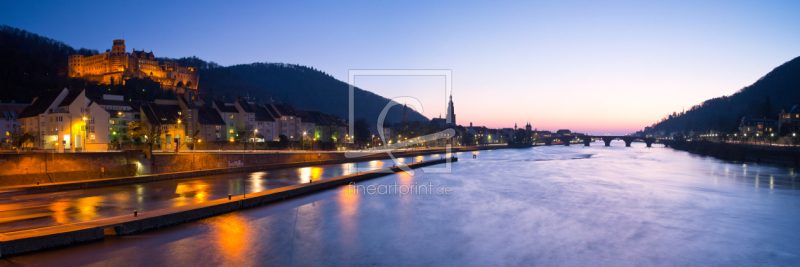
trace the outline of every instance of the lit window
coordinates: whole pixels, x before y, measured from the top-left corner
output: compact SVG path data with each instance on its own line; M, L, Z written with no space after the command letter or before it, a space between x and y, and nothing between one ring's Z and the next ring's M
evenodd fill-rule
M231 134L235 132L233 131L235 130L231 129L229 131Z

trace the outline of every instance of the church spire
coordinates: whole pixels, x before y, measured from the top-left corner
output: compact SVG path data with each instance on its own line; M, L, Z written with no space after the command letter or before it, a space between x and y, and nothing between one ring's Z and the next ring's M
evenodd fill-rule
M450 125L456 125L456 117L454 111L454 107L452 99L452 92L451 92L446 114L446 120L448 120Z

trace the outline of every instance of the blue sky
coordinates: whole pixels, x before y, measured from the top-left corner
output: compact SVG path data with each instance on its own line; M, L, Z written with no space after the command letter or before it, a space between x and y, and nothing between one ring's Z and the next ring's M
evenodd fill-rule
M611 1L427 2L405 1L301 2L297 1L224 3L220 1L163 3L146 1L80 2L4 1L0 6L0 23L23 29L62 41L72 46L103 50L111 47L111 40L124 37L128 48L152 50L158 56L176 57L195 56L224 65L258 62L282 62L312 66L346 82L348 69L449 69L453 71L454 100L459 123L504 127L531 121L535 128L555 130L563 128L592 133L629 133L652 123L669 113L713 97L730 94L752 83L775 67L800 55L800 1L669 1L665 3L634 1ZM435 117L444 112L443 80L432 78L378 78L360 80L356 85L387 97L414 96L423 101L425 115Z

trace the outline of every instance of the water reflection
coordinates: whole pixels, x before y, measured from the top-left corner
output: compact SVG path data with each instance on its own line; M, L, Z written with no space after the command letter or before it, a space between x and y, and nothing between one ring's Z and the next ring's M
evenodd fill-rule
M183 183L179 183L176 187L175 192L178 196L175 200L175 206L181 206L189 204L205 202L208 198L209 194L209 184L201 181L193 181L195 182Z
M367 184L435 184L453 188L452 195L358 195L349 187L342 187L257 208L250 209L132 237L115 243L101 242L13 257L8 261L20 265L109 265L114 259L125 257L114 266L152 264L152 258L178 259L167 265L232 266L293 265L302 266L336 265L347 266L377 265L466 266L712 266L725 265L748 266L794 266L800 261L800 232L795 229L800 222L800 192L794 190L794 170L785 168L727 162L660 148L647 149L635 143L633 148L625 148L623 144L611 144L618 147L550 147L530 149L483 151L476 160L467 154L454 164L452 173L438 174L419 172L415 176L399 173L363 182ZM343 164L322 171L323 177L335 171L343 172L352 167ZM293 170L284 180L296 181L299 170Z
M204 202L216 199L227 198L228 194L235 196L241 195L245 189L250 193L301 183L345 175L361 171L385 167L393 163L389 160L375 160L367 162L327 165L311 167L282 169L245 173L233 173L166 181L61 192L4 197L0 194L0 233L103 218L130 214L134 209L143 212Z
M250 255L251 257L252 245L252 239L257 238L249 233L252 226L248 225L249 221L235 213L223 215L211 221L210 229L215 238L213 238L217 252L228 266L243 266Z
M104 197L102 196L96 196L94 197L90 197L82 198L78 199L76 207L79 211L78 220L85 221L94 219L98 217L97 210L98 205L103 201Z
M358 213L359 201L361 196L355 187L348 187L343 190L337 190L336 195L337 205L336 209L338 212L337 218L338 218L340 228L339 235L342 240L341 245L347 246L356 244L358 232L358 227L357 223L359 214Z
M264 190L263 183L264 185L267 173L268 172L261 172L254 172L249 174L250 185L253 189L249 191L255 192L259 192Z
M299 179L299 183L307 183L311 181L315 181L321 179L322 175L323 169L319 167L303 167L305 168L300 168L298 171Z
M70 204L66 202L57 201L50 204L49 209L54 212L53 213L52 217L55 219L56 223L61 224L65 224L70 222L69 218L68 218L66 210L70 207Z

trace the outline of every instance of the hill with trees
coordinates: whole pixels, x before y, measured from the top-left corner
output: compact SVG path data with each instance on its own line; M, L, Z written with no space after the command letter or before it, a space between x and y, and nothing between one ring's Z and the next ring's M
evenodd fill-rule
M773 119L777 119L777 114L783 109L788 109L791 105L800 102L800 56L777 67L751 85L743 88L731 95L719 97L707 100L685 111L669 114L657 122L639 132L650 133L661 131L669 132L698 133L705 133L713 130L723 132L736 132L742 117L751 115Z
M198 86L198 95L209 104L214 97L230 101L239 97L247 98L257 103L287 103L298 109L316 110L337 115L343 118L349 118L349 88L348 84L312 67L281 63L258 63L224 66L194 57L177 59L159 58L162 62L166 60L178 62L182 66L196 67L200 73L200 82ZM104 94L114 94L123 95L125 99L151 101L158 98L174 98L174 92L162 90L159 84L148 79L128 79L125 84L103 85L77 78L68 78L67 55L78 54L88 56L100 53L99 51L85 48L76 49L62 42L8 26L0 26L0 101L7 102L28 103L42 91L49 89L66 87L75 89L80 88L86 89L87 96L96 98ZM390 100L368 91L355 88L355 119L365 119L369 122L374 122L380 112ZM394 106L387 116L387 121L400 122L402 115L402 107ZM410 109L409 114L409 121L429 121L426 117Z

